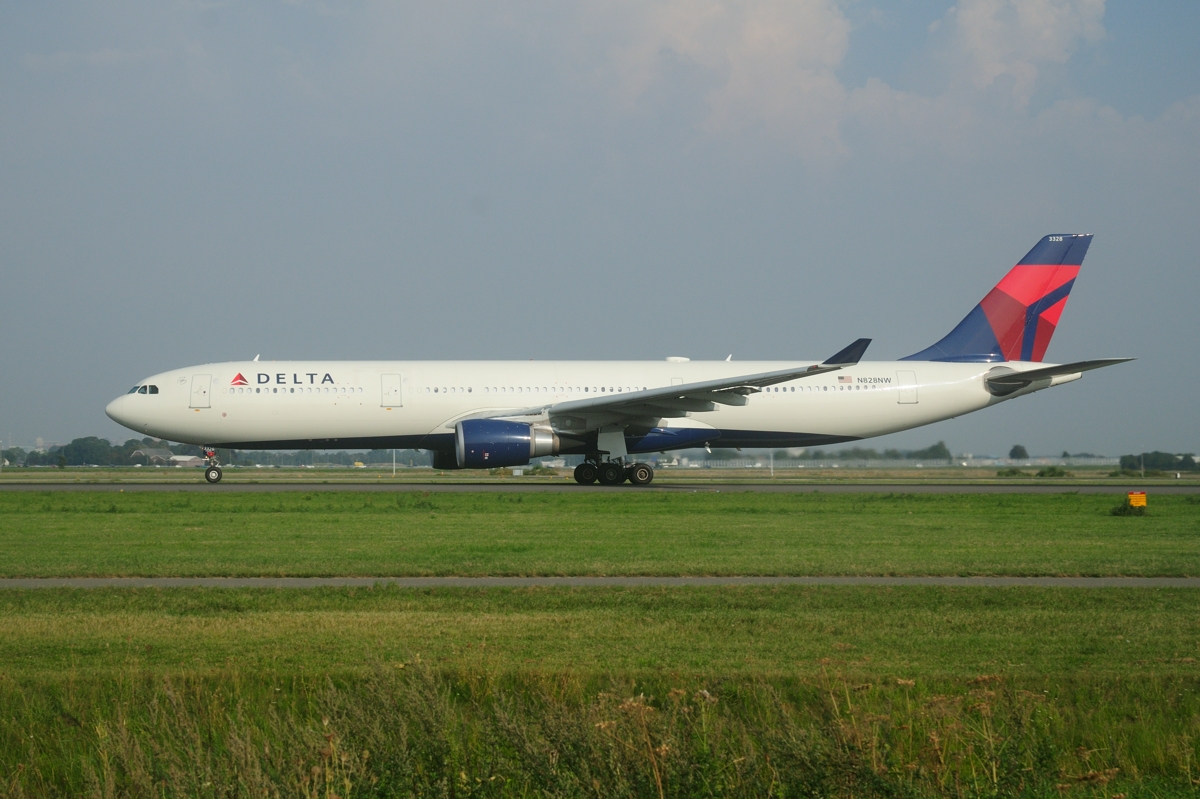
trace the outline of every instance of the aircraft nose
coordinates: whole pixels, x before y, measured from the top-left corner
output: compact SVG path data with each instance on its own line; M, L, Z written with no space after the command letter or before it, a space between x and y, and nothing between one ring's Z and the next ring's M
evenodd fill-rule
M106 407L105 410L106 415L114 421L126 427L131 427L128 403L128 395L123 395L111 401Z

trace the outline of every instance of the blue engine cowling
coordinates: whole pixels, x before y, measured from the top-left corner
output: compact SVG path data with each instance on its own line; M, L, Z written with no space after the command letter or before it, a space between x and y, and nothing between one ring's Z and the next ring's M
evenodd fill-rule
M525 465L534 457L557 454L560 447L559 439L549 427L524 423L490 419L472 419L458 422L455 427L456 433L456 460L459 468L490 468Z

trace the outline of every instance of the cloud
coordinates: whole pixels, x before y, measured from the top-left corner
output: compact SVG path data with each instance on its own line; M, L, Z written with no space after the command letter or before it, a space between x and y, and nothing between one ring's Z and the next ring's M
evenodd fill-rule
M951 69L978 90L988 89L1005 77L1011 81L1010 94L1020 107L1025 107L1035 90L1040 70L1045 64L1065 64L1081 41L1099 41L1106 34L1102 23L1106 0L964 0L949 10L942 20L952 39Z
M841 153L838 129L846 92L836 75L848 49L850 24L837 6L828 0L693 3L672 0L654 5L637 4L623 9L621 44L609 50L609 62L601 72L610 83L609 92L619 109L634 110L656 84L669 79L671 63L682 62L698 70L705 77L707 113L702 130L722 139L752 133L788 142L788 148L807 156L820 157Z
M851 155L844 137L846 125L872 129L881 138L937 143L965 156L1001 139L1018 119L1028 122L1027 107L1047 65L1066 63L1081 43L1103 39L1104 0L962 0L931 26L928 51L937 51L946 89L930 95L901 91L875 78L850 91L837 76L847 55L852 25L832 0L667 2L613 6L607 32L616 41L597 73L617 113L634 114L680 79L677 64L685 64L700 76L706 112L697 131L718 140L739 142L745 149L759 149L763 142L812 164L836 163Z

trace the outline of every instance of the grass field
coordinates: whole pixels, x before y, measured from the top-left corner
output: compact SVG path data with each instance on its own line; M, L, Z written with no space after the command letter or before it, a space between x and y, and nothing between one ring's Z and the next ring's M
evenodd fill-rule
M0 598L0 796L911 796L1194 796L1200 774L1200 591L1173 589L774 587L411 590L380 586L368 589L262 590L4 590ZM0 571L7 575L140 574L1197 574L1200 503L1192 496L1154 496L1149 517L1111 517L1112 497L1086 495L630 494L0 494Z
M1101 575L1200 576L1200 496L1154 495L1148 517L1111 517L1114 497L1061 493L1053 495L654 493L603 494L313 493L196 495L187 493L0 493L0 576L621 575Z
M1188 793L1192 789L1200 728L1200 592L1178 590L788 588L707 589L172 591L10 591L1 596L0 758L9 795L329 795L659 795L820 795L1087 795Z

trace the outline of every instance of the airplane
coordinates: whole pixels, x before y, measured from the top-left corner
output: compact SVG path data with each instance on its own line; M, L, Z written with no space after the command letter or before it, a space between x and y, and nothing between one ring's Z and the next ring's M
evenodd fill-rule
M853 441L909 429L958 416L1079 379L1084 372L1133 359L1117 358L1046 365L1044 357L1093 235L1061 234L1044 236L952 331L930 347L894 362L861 360L871 339L860 339L823 361L766 362L692 361L682 356L653 361L247 361L210 364L167 371L146 378L105 407L109 418L139 433L204 446L207 482L222 480L216 449L422 449L431 451L436 469L480 469L523 465L540 456L583 454L573 478L582 485L649 485L655 470L636 455L717 444L726 448L807 447Z

